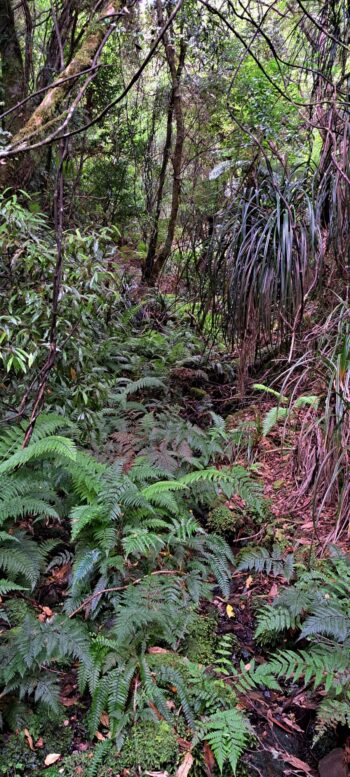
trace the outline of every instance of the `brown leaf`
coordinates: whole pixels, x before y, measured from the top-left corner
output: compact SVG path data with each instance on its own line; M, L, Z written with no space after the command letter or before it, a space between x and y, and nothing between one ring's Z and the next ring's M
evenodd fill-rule
M56 754L52 753L47 755L44 762L45 766L50 766L57 762L61 757L61 754Z
M74 706L74 705L78 703L79 700L78 697L67 698L65 697L60 697L60 701L63 706L68 707Z
M169 777L169 773L166 771L145 771L144 774L149 776L150 777Z
M148 648L148 653L153 654L168 654L172 652L173 651L170 651L161 647L155 646Z
M297 723L286 716L281 716L281 720L290 728L299 733L304 733L303 730Z
M276 583L273 583L269 592L268 596L273 599L277 596L278 592L278 587Z
M253 582L253 578L250 574L246 580L245 586L247 590L248 589L249 589Z
M35 747L38 748L43 748L44 746L44 741L42 737L40 737L35 743Z
M26 727L24 730L24 735L27 741L29 747L33 752L34 750L33 739L28 729Z
M95 737L100 741L105 741L106 738L101 732L97 731L95 733Z
M176 772L176 777L187 777L188 774L192 766L194 760L192 754L188 751L185 755L183 760Z
M101 723L104 727L109 728L110 723L109 722L109 718L108 714L104 712L104 713L101 714L100 721Z
M284 753L284 761L293 766L299 770L304 772L308 774L313 771L312 770L311 766L302 760L294 756L287 753Z
M189 750L191 746L191 742L182 738L183 737L177 737L177 742L179 746L180 750L184 750L188 751Z
M54 613L53 612L49 607L43 605L42 610L45 614L48 617L52 617Z
M215 766L215 758L209 744L205 740L203 747L203 754L205 766L206 774L211 777Z

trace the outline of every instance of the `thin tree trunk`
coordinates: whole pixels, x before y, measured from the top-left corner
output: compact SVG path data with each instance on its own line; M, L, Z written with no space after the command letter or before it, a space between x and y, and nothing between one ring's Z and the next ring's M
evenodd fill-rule
M159 224L166 174L171 151L172 135L172 127L174 107L174 92L172 88L170 95L167 116L167 125L165 142L163 148L162 163L159 177L154 217L144 269L143 275L145 282L151 282L153 278L154 268L154 264L156 253L158 240Z
M0 0L0 49L1 61L3 98L5 111L23 99L26 93L26 87L22 55L20 46L16 30L14 14L10 0ZM4 129L10 132L15 133L23 123L24 113L10 115L4 123Z
M181 176L183 149L185 137L185 131L181 90L181 78L185 60L186 50L186 45L182 37L181 40L178 65L176 62L175 49L168 33L162 38L172 83L172 89L168 112L166 143L164 149L167 155L165 160L163 152L164 180L171 146L172 126L173 115L175 118L176 132L174 149L172 157L173 173L171 210L169 219L166 240L157 255L158 228L164 184L163 180L158 189L157 205L158 215L155 228L151 236L144 276L149 283L155 283L170 254L174 237L181 192ZM164 24L162 0L157 0L157 10L158 24L161 28ZM169 140L169 119L170 121L170 143Z

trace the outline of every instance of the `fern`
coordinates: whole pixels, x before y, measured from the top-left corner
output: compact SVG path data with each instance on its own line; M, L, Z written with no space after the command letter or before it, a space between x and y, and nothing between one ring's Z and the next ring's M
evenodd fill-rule
M249 548L241 552L238 569L243 570L253 570L260 573L263 572L276 576L283 575L288 582L293 575L294 569L294 558L292 554L283 555L283 553L279 546L275 543L271 555L265 547Z
M255 631L255 639L259 641L272 641L279 633L296 628L300 625L300 620L294 615L286 607L278 606L265 605L260 611L257 618L257 627Z
M237 708L219 711L210 716L203 724L196 739L207 741L214 755L221 773L227 761L235 775L239 758L246 747L249 738L250 732L247 722L242 713Z
M53 435L56 431L69 428L74 428L74 425L68 420L60 416L53 413L48 414L42 413L37 419L31 438L31 444L38 442L38 441ZM11 426L6 429L0 437L0 460L8 459L13 453L21 447L26 429L26 422L23 422L17 426Z
M275 676L277 673L273 664L266 662L257 665L255 659L252 659L246 666L243 661L240 662L239 673L238 670L234 677L235 687L236 691L245 695L255 688L266 688L270 690L280 690L280 686Z
M333 651L326 647L314 648L310 651L305 650L295 651L281 651L274 656L269 663L270 669L279 677L284 676L287 680L292 678L296 682L302 676L306 685L312 680L315 689L323 683L327 692L336 681L341 684L341 678L344 677L345 682L347 682L347 673L349 655L344 654L340 651Z
M343 642L350 636L350 617L335 606L326 601L322 606L316 606L313 610L312 614L307 617L303 623L300 638L315 635L326 635L338 642Z
M95 746L94 750L94 754L90 764L89 764L87 773L87 777L97 777L98 771L104 760L106 756L109 752L111 750L112 744L111 740L106 739L106 740L100 742Z
M57 436L51 436L31 443L27 448L18 450L7 459L0 464L0 474L12 471L18 467L35 460L47 458L48 456L55 457L59 457L67 461L74 461L76 458L76 448L74 442L68 438Z
M263 420L262 431L265 438L281 419L286 419L289 415L289 409L283 407L277 406L270 409L266 415Z
M25 587L21 586L14 582L9 581L6 579L0 579L0 595L1 597L13 592L26 590Z

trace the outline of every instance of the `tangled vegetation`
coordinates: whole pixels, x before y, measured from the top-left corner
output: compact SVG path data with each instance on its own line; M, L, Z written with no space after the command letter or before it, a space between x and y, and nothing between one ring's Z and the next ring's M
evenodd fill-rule
M347 770L350 717L349 517L350 513L350 404L349 263L350 233L349 96L349 6L344 0L260 0L116 2L60 0L0 0L0 720L0 775L7 777L116 777L170 777L281 774L279 764L286 764L290 774L326 775L328 757Z

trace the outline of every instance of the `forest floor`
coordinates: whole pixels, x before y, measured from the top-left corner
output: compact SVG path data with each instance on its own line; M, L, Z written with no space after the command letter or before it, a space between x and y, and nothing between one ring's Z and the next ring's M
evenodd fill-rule
M241 706L249 713L259 740L258 747L246 755L244 759L251 775L255 773L264 777L278 777L282 775L319 775L318 764L324 754L323 747L331 749L340 742L333 736L319 747L312 745L315 732L315 712L320 696L296 685L292 691L289 683L284 693L266 690L254 690L240 697ZM324 548L335 521L334 511L330 508L322 513L322 521L315 525L312 501L309 496L298 496L298 484L295 474L295 435L281 424L269 437L261 437L254 451L254 459L258 464L258 471L264 485L264 493L270 505L272 520L270 528L274 540L283 544L286 551L292 553L304 547L317 556ZM224 606L217 602L221 615L219 631L232 633L237 641L238 653L248 663L253 659L258 663L266 659L271 649L265 650L254 642L255 614L257 601L271 604L279 592L280 584L286 583L283 579L278 583L273 576L261 574L252 576L247 571L234 573L232 594L230 600L233 607L233 617L229 619ZM257 407L252 405L239 414L247 422L254 421L257 412L264 415L271 407L271 403L262 403ZM264 525L257 536L248 538L258 544L266 530ZM244 543L244 537L237 535L236 548L240 549ZM341 544L344 551L350 551L349 541L345 538ZM337 776L337 771L329 772L329 777Z

